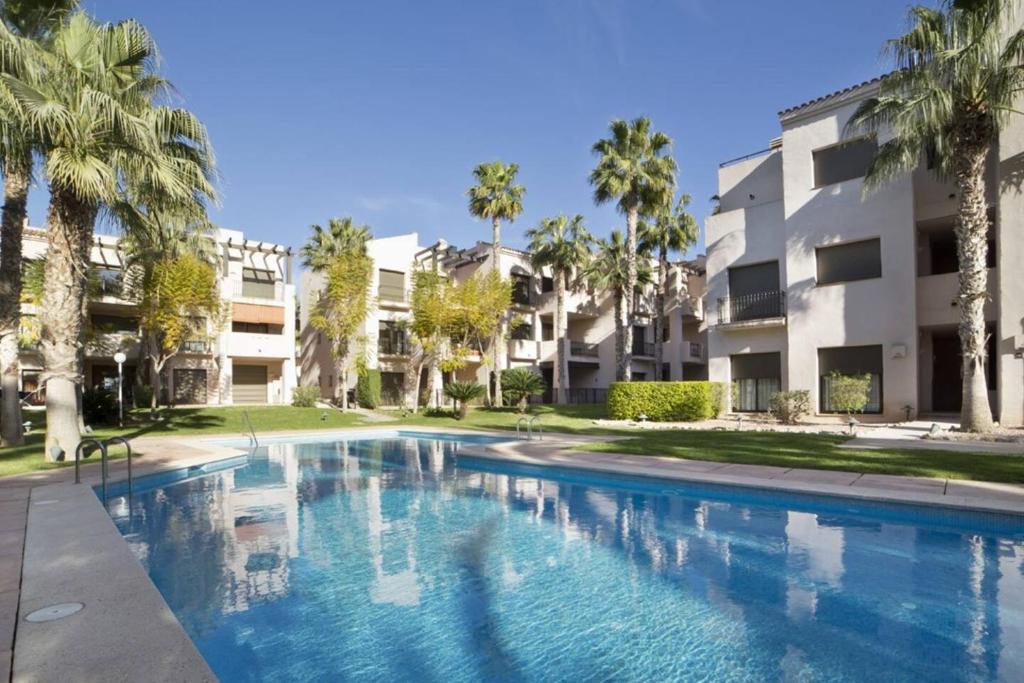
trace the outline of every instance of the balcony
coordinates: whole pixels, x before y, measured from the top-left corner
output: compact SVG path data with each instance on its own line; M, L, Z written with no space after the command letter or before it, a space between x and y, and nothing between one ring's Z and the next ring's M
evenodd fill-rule
M294 340L288 338L283 334L272 334L241 332L233 332L228 333L227 344L227 351L230 356L237 357L270 358L285 358L294 357Z
M256 299L267 301L283 302L284 298L284 284L280 282L246 281L234 281L232 292L233 298Z
M511 339L508 343L508 354L511 359L520 360L537 360L539 356L538 342L528 339Z
M210 343L204 340L189 340L182 343L179 348L179 352L186 354L207 354L210 350Z
M378 340L378 355L383 356L405 356L409 355L409 346L404 335L400 336L397 335L393 336L381 336Z
M718 298L718 325L723 328L731 329L784 326L786 322L786 293L782 291L766 291L732 297Z
M595 358L599 357L599 345L597 344L571 340L570 343L570 355L591 358Z
M650 342L634 339L631 351L632 356L637 357L654 357L655 353L655 344Z

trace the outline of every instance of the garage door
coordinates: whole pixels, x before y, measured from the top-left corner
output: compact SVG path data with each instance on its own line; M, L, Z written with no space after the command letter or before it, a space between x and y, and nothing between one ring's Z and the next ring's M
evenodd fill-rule
M205 369L175 369L173 373L174 399L175 404L205 404L207 400L207 374Z
M232 390L234 403L267 403L267 367L254 365L234 365L233 370Z

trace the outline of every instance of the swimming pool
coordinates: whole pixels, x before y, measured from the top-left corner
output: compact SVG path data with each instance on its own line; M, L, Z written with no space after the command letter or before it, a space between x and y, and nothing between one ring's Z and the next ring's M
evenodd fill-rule
M517 466L457 455L465 438L395 432L383 437L368 433L348 440L267 444L246 457L189 478L139 479L133 499L111 498L111 516L196 645L221 680L778 680L1024 680L1024 532L1019 519L731 488Z

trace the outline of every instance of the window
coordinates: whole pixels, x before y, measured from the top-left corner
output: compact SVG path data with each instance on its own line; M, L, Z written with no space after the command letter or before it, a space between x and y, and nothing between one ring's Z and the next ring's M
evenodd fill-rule
M379 321L378 352L383 355L406 355L408 352L406 346L406 333L404 327L400 325L397 321L386 321Z
M631 381L637 382L641 382L646 381L647 377L647 373L643 372L632 372L631 375Z
M542 322L542 341L550 341L554 340L554 325L551 323Z
M822 285L882 277L880 238L866 240L816 248L817 272L817 284Z
M542 277L541 288L542 293L546 293L554 291L554 282L553 278L549 277Z
M814 179L815 187L821 187L864 176L877 152L877 141L872 137L866 137L813 151Z
M511 276L513 290L512 291L512 299L513 303L521 305L530 305L530 288L531 278L529 275L520 273L512 273Z
M871 381L868 400L864 413L880 413L882 409L882 383L883 349L882 345L829 348L818 349L818 359L820 382L820 412L836 412L831 406L831 395L832 373L838 373L844 375L871 375Z
M669 381L671 372L669 363L663 363L661 367L661 379L664 381Z
M533 328L531 324L527 323L523 323L515 326L512 330L510 336L514 340L533 340Z
M720 303L719 317L721 322L737 322L781 317L785 315L785 296L780 290L779 261L771 261L765 263L729 268L728 272L729 290L729 297Z
M781 390L781 353L757 353L733 355L730 359L732 377L734 388L734 401L733 410L737 412L766 412L769 408L769 401L772 395Z
M136 332L138 328L138 319L130 317L119 316L106 314L93 314L91 317L91 324L98 332Z
M662 321L662 341L667 343L670 339L670 321L668 317L664 317Z
M746 266L728 268L729 292L730 297L738 297L778 291L780 287L779 266L777 260L764 263Z
M275 291L276 276L274 271L261 269L249 268L243 268L242 275L242 296L249 297L274 299Z
M240 333L261 334L281 334L283 331L283 326L279 325L273 325L266 323L255 323L236 321L232 321L232 331Z
M400 302L405 301L405 274L401 272L380 269L378 277L378 294L380 299Z
M123 274L121 269L112 266L101 267L96 269L97 286L101 296L120 296L122 289L122 278Z
M646 342L647 326L633 325L632 355L637 356L643 356L652 357L654 354L654 343Z

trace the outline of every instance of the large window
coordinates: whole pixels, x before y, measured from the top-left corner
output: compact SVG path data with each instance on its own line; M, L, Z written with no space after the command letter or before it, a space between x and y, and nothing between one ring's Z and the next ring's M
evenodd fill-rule
M378 294L380 299L384 300L401 302L405 300L405 273L396 271L385 270L381 269L379 273Z
M719 301L720 307L719 314L720 322L736 322L780 317L785 315L785 298L780 289L779 261L771 261L765 263L728 268L729 296Z
M232 331L238 333L263 334L282 334L284 326L265 323L256 323L236 321L232 321Z
M815 187L821 187L864 176L877 152L877 141L872 137L866 137L813 151L814 177Z
M512 299L513 303L521 305L530 305L530 295L531 278L529 275L520 273L511 273L512 289Z
M136 332L138 329L138 319L136 318L105 314L91 314L91 323L94 329L99 332Z
M249 268L243 268L242 275L242 296L256 298L271 299L275 299L275 290L276 276L274 271L261 269Z
M378 352L383 355L406 355L408 352L406 346L406 333L404 327L395 321L384 320L379 322Z
M771 396L775 393L781 391L781 353L764 353L740 354L730 356L731 371L734 388L734 400L733 411L738 412L764 412L768 410Z
M865 413L880 413L882 409L882 386L883 348L880 344L870 346L823 348L818 350L818 358L820 382L820 412L836 412L831 402L833 373L849 376L854 375L870 375L871 381Z
M817 284L828 284L877 278L882 276L880 238L866 240L816 248Z

